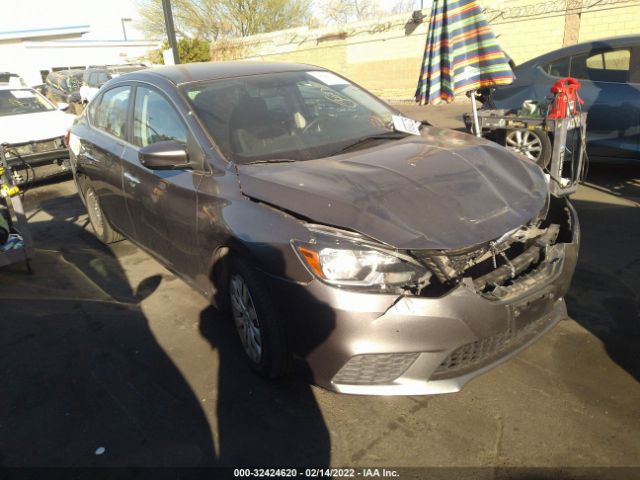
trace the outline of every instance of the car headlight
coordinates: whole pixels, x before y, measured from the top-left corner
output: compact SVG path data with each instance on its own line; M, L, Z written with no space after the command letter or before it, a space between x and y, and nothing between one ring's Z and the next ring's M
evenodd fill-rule
M427 284L431 274L423 265L413 258L398 252L386 250L365 240L354 234L324 227L307 226L314 236L310 242L293 240L292 244L298 256L306 267L314 276L327 283L338 286L351 287L360 287L378 290L384 290L402 288L421 288Z

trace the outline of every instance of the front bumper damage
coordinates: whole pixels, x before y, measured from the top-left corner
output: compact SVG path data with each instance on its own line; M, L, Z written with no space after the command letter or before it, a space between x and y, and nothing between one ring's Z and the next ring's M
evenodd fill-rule
M69 153L64 143L63 136L44 140L18 144L11 144L7 149L6 153L8 165L11 167L13 180L16 185L22 185L68 173L70 172Z
M580 232L576 212L566 199L554 199L544 219L512 232L493 242L462 252L412 252L434 272L434 283L418 294L363 293L335 288L316 280L305 286L307 295L295 297L290 282L272 279L272 289L283 318L289 319L287 324L292 348L300 344L314 346L301 354L318 385L341 393L384 395L410 395L454 392L460 390L466 382L512 357L539 338L568 314L563 298L568 290L577 261Z

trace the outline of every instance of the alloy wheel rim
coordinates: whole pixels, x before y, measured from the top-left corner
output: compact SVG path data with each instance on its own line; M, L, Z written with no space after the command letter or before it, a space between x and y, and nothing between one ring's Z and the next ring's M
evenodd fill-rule
M506 145L508 149L524 155L530 159L535 161L539 160L542 153L542 143L539 137L535 134L533 132L520 130L515 130L508 133L506 137Z
M241 342L245 351L251 360L256 363L260 363L262 356L262 334L258 317L252 298L246 283L240 275L234 273L230 280L230 293L231 307L234 320Z
M87 195L88 212L92 225L98 236L102 235L104 231L104 226L102 212L95 196L94 190L90 190Z

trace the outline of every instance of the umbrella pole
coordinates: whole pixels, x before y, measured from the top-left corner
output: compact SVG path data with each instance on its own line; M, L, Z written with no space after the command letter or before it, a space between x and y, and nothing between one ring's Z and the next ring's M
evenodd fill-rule
M472 90L470 93L470 97L472 106L473 126L473 132L477 137L481 137L477 107L475 98L476 96L476 90Z

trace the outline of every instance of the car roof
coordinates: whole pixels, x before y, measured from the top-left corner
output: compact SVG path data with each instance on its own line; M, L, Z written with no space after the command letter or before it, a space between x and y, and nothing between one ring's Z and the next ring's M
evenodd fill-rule
M535 64L536 65L544 61L552 59L559 58L577 53L582 52L586 49L614 48L636 44L640 46L640 35L627 35L623 36L611 37L591 40L567 46L541 55L525 62L521 65Z
M310 65L294 63L238 61L231 61L227 62L203 62L187 64L154 67L127 74L125 78L132 80L138 79L142 80L151 77L161 77L176 85L201 81L235 77L294 71L325 70L324 68Z

